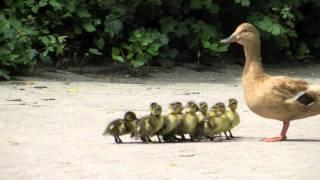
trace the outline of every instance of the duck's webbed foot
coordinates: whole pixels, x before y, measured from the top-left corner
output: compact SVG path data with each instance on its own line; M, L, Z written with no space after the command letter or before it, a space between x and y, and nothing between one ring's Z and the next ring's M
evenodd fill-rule
M262 141L269 142L277 142L286 140L287 138L286 134L289 127L289 121L284 121L283 124L282 130L280 136L270 138L266 138L262 139Z
M263 137L262 141L267 142L274 142L283 141L287 139L287 137L285 136L276 136L278 137L264 138Z

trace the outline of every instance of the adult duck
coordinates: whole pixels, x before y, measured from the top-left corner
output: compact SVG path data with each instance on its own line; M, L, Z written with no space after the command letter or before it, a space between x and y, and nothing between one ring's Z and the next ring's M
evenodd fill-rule
M287 139L286 133L289 127L290 121L301 119L320 114L320 87L312 84L306 81L285 76L272 76L265 73L262 66L260 46L260 36L258 31L251 23L243 23L239 25L231 36L220 41L223 43L237 43L243 46L246 60L242 77L245 101L250 109L255 113L265 118L278 120L284 122L280 136L269 138L264 138L263 141L270 142L282 141Z

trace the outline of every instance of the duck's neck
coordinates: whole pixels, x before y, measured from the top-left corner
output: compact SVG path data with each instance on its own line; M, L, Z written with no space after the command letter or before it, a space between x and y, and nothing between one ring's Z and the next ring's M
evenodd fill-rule
M263 74L264 72L261 60L260 41L258 40L254 42L253 42L250 44L244 45L245 59L246 57L245 65L243 73L244 76L249 75L254 75Z

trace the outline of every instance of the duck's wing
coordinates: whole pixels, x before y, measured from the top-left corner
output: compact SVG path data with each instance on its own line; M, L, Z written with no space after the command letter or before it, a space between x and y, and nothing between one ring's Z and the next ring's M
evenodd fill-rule
M284 76L277 76L279 77L272 78L272 92L274 95L274 97L278 97L279 98L283 101L287 103L298 103L302 105L307 105L312 104L315 100L315 99L312 94L311 92L310 94L309 88L310 84L306 81L298 79L291 78Z

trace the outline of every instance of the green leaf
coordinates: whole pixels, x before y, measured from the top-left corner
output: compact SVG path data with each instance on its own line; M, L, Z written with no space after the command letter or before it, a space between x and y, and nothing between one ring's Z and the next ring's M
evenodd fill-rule
M250 0L234 0L235 3L241 4L241 6L246 6L246 7L250 6L250 2L251 4Z
M100 25L101 23L101 19L97 18L96 19L95 17L94 22L95 27L96 25Z
M210 0L206 0L205 2L207 3L205 5L207 10L212 14L217 14L219 10L219 8L216 4L212 4L214 3Z
M169 40L169 39L166 34L162 34L160 37L160 39L159 39L162 45L168 44Z
M82 27L83 27L85 31L89 32L93 32L97 30L96 29L94 25L92 24L92 20L91 19L87 19L82 22Z
M120 62L124 62L124 59L120 53L120 50L117 48L112 48L112 59L117 61Z
M99 39L95 41L96 46L101 50L104 46L105 44L104 38L100 37L102 38L99 38Z
M53 8L57 10L61 10L62 8L61 4L55 0L51 0L50 2L49 0L49 3Z
M102 53L97 49L93 48L89 48L89 50L88 50L91 54L98 55L102 55Z
M147 52L151 54L153 56L155 56L159 54L159 49L161 45L159 44L152 44L147 50Z
M31 8L31 9L33 13L37 13L39 9L39 6L36 5Z
M131 63L135 69L136 68L143 66L145 64L144 57L139 55L138 55L135 60L132 60Z
M85 6L82 6L78 8L76 12L77 15L81 18L86 18L91 17L91 15L88 10Z
M42 7L47 6L48 3L46 2L48 1L42 0L39 2L39 7Z
M117 19L113 20L107 17L104 23L105 27L104 31L108 33L111 37L113 37L121 32L121 31L123 27L123 23L119 20Z
M48 46L50 43L50 41L48 37L47 36L43 36L41 37L40 38L41 42L45 45Z

